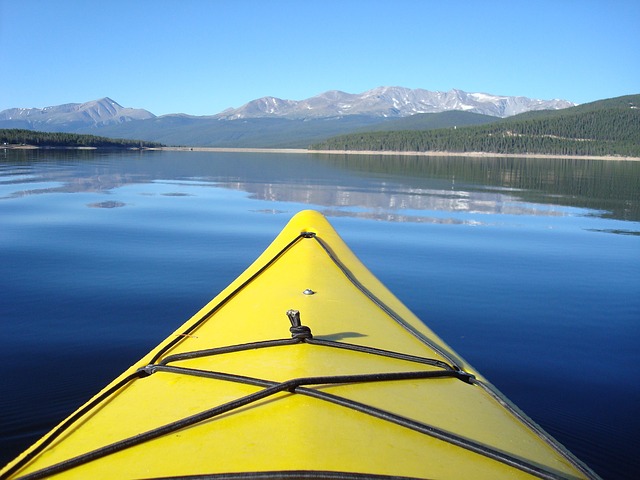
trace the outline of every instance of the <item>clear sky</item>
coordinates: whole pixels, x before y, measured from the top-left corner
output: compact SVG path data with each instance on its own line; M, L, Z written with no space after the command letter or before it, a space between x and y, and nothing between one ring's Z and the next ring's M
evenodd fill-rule
M13 107L40 107L89 101L108 96L126 107L144 108L158 115L170 113L213 114L264 96L300 100L334 89L356 94L382 85L445 91L455 88L468 91L546 99L561 98L580 103L640 92L640 0L440 0L61 0L0 0L0 110Z

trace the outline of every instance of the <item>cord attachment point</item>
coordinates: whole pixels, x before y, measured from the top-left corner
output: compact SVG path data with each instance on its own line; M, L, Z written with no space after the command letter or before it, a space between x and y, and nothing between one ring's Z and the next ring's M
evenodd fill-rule
M460 369L461 370L457 370L457 378L469 384L473 384L476 378L475 375L472 374Z
M301 324L300 316L300 312L298 310L290 309L286 313L291 323L290 331L292 335L292 338L303 340L313 338L310 328Z
M137 370L140 375L140 377L144 377L149 376L155 373L156 371L156 365L152 364L148 365Z

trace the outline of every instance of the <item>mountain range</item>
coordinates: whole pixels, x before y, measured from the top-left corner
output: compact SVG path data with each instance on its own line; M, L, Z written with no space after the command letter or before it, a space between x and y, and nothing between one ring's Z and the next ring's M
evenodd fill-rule
M379 117L403 117L419 114L456 110L500 117L506 117L533 110L544 110L564 108L576 105L564 100L536 100L524 97L500 96L481 93L470 93L454 89L447 92L430 91L421 89L411 89L400 87L379 87L360 94L351 94L334 90L301 101L285 100L273 97L264 97L250 102L237 109L228 109L217 116L229 120L264 117L301 118L311 118L336 117L348 115L365 115Z
M0 112L0 128L17 128L42 131L92 134L113 137L154 141L172 145L239 147L303 147L330 136L366 130L419 129L489 123L498 119L530 111L563 109L576 105L566 100L539 100L522 97L492 95L483 93L470 93L459 90L441 92L399 87L380 87L358 94L352 94L334 90L300 101L266 97L254 100L238 108L231 108L211 116L195 116L184 114L155 115L147 110L124 107L108 97L84 103L77 103L41 108L12 108Z
M127 108L123 107L113 100L107 97L102 99L81 103L74 103L42 108L11 108L0 112L0 122L7 128L24 128L36 130L43 130L47 128L54 128L58 131L72 132L76 129L88 127L100 128L108 125L147 119L156 117L152 113L142 109ZM14 124L16 127L9 127L8 124Z
M560 110L532 111L497 120L488 124L453 128L427 129L360 132L336 136L310 146L313 150L405 151L414 152L475 152L517 154L538 154L572 156L640 157L640 94L600 100Z

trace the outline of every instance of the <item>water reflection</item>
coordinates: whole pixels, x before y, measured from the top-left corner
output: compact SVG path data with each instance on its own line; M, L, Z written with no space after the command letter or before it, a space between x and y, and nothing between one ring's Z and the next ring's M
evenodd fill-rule
M475 214L488 214L550 216L561 216L569 214L569 209L553 206L551 207L523 202L514 196L496 192L434 189L424 188L408 188L400 184L384 184L373 190L354 189L349 186L339 186L328 189L325 185L269 184L231 182L218 184L223 187L251 193L251 197L259 200L302 203L330 207L333 215L347 215L391 221L420 221L420 212L435 211ZM447 220L443 223L467 223ZM411 210L416 214L410 215Z
M150 332L170 326L222 288L256 256L293 211L308 205L331 215L375 219L383 222L338 221L360 256L406 304L505 391L508 396L583 459L602 467L603 477L622 478L637 449L638 416L626 414L639 406L637 385L625 369L610 369L610 365L634 365L638 359L638 260L639 202L640 163L509 159L430 158L149 152L141 154L33 152L0 159L0 258L3 270L0 299L7 361L1 378L15 379L15 395L1 395L0 457L9 457L8 448L16 450L48 422L52 425L60 419L60 408L71 408L121 371L110 362L84 362L93 369L61 380L50 371L71 372L80 355L123 361L123 369L140 354L140 342L152 342ZM446 228L385 222L491 225L487 228ZM558 365L575 365L592 374L588 379ZM349 340L349 330L335 334ZM42 389L53 399L43 402Z
M115 201L106 201L102 202L96 202L88 204L87 205L88 207L93 208L107 208L107 209L123 207L127 205L126 203Z
M0 200L51 193L117 193L119 188L130 185L154 184L153 194L178 197L198 195L198 188L221 188L249 193L250 198L271 202L293 202L323 207L333 215L345 215L393 221L478 224L477 215L517 215L540 216L592 215L631 221L640 221L640 163L572 160L443 157L316 155L189 152L151 152L119 153L30 151L11 153L0 164ZM125 202L114 200L107 202L92 202L89 207L110 208L125 206ZM442 212L448 212L447 218L442 218Z
M400 156L387 158L373 155L369 156L326 155L320 161L348 171L357 171L403 178L411 185L419 184L424 179L441 179L450 182L453 188L477 191L483 189L492 191L513 193L521 201L542 204L592 209L606 217L640 222L640 162L571 159L439 157Z

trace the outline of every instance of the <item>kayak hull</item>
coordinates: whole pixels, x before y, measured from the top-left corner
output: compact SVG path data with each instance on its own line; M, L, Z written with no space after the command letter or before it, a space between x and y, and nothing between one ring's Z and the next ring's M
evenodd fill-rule
M595 474L530 420L401 303L353 254L324 217L317 212L305 211L295 216L266 250L246 271L170 336L2 471L0 478L169 478L196 476L207 478L364 478L597 478Z

